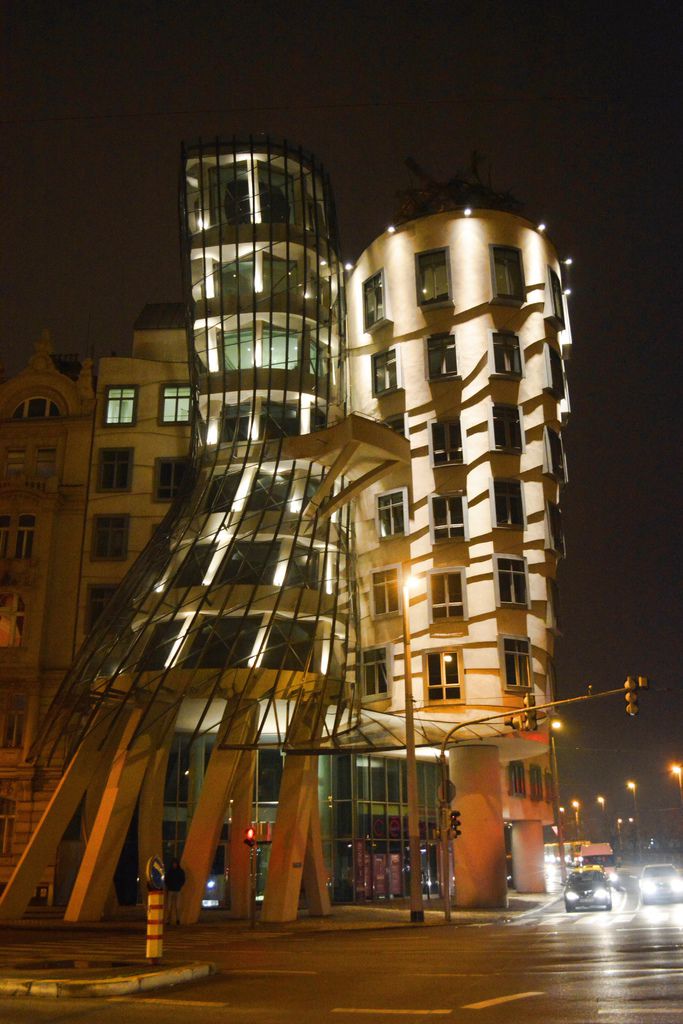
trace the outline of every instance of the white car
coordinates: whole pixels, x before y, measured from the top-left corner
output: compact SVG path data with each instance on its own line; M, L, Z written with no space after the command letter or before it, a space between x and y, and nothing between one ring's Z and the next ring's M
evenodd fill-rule
M647 904L659 902L664 903L671 903L683 900L683 878L674 865L670 864L652 864L644 867L639 881L642 903Z

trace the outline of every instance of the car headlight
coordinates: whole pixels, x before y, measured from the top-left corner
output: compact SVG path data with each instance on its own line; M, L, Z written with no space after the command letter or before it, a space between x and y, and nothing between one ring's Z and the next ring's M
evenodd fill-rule
M614 883L618 882L618 873L616 872L610 872L609 876L608 877L610 882Z
M683 879L679 878L674 878L671 883L671 887L673 892L679 893L683 892Z
M579 899L579 895L572 891L570 891L566 893L566 899L571 902L575 901Z
M646 894L655 892L656 888L655 884L653 881L646 879L640 879L640 885L641 891Z
M594 892L594 897L599 900L603 900L608 898L609 896L608 890L602 887L598 887Z

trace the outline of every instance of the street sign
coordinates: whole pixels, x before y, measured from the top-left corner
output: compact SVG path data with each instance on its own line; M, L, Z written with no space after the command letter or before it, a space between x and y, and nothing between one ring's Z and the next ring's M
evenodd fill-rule
M148 861L146 867L146 879L149 890L156 891L162 891L164 888L164 883L165 871L163 862L159 856L153 856Z
M449 803L455 798L456 790L454 783L449 779L444 782L442 781L439 785L437 792L438 798L441 803Z

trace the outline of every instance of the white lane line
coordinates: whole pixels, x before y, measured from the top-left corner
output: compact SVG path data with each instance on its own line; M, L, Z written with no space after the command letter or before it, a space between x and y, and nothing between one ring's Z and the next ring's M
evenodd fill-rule
M105 1001L120 1003L131 1003L136 1004L140 1003L170 1006L199 1007L225 1007L231 1005L225 1002L163 998L141 997L123 997L110 997Z
M499 997L470 1004L463 1005L462 1009L482 1009L508 1002L546 994L541 991L529 991L522 993L518 993L506 996Z
M640 1007L634 1008L621 1006L617 1009L598 1009L598 1015L612 1015L620 1017L625 1014L637 1014L639 1018L644 1015L655 1014L659 1016L670 1015L679 1015L683 1014L683 1006L676 1008L644 1008Z
M453 1009L389 1009L367 1008L334 1008L329 1012L334 1013L341 1013L361 1015L390 1015L394 1016L401 1015L407 1016L408 1015L418 1016L431 1015L450 1015Z
M316 976L319 972L315 971L305 970L269 969L267 968L255 969L221 969L220 974L236 974L243 975L247 974L268 975L303 975Z

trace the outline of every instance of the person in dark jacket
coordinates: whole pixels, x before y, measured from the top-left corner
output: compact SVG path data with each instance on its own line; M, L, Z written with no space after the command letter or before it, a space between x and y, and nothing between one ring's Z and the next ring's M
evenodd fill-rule
M181 867L178 859L173 859L170 869L165 873L165 886L167 894L166 922L179 924L179 900L181 891L186 879L185 873Z

